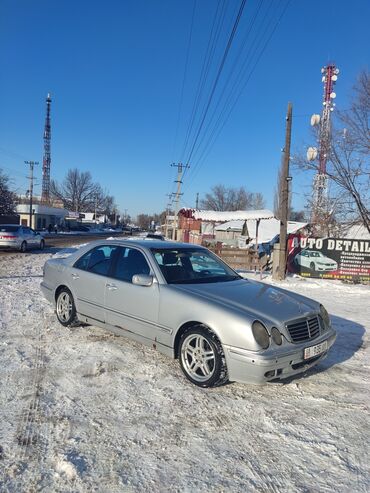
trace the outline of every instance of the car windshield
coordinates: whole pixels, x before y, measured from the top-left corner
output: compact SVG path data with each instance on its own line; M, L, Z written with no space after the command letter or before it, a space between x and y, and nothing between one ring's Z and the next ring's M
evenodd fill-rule
M323 257L323 254L320 252L316 251L312 251L310 254L311 257Z
M226 282L242 278L238 274L220 260L217 256L206 250L194 248L175 248L173 249L151 249L154 256L168 284L192 284L205 283Z
M17 225L3 225L1 226L0 227L0 232L17 232L19 228L19 226Z

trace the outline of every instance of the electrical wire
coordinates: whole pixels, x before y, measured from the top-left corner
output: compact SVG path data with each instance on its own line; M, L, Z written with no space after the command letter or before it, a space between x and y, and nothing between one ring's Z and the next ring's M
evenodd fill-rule
M199 138L200 133L202 129L207 115L212 101L222 72L231 47L245 6L246 0L242 0L239 10L227 43L215 80L213 84L211 92L209 96L207 104L197 132L193 143L190 150L188 158L185 162L190 163L196 145ZM184 176L185 175L186 171L185 169Z
M193 5L190 28L189 33L186 56L184 69L183 78L181 89L180 101L177 121L174 141L173 150L173 154L176 148L179 126L182 111L184 91L185 84L187 76L189 57L192 40L193 29L197 0L194 0Z
M241 85L241 80L240 75L238 79L239 88L236 96L228 111L227 111L227 106L231 103L230 96L224 106L223 110L220 115L207 142L206 147L203 151L201 157L193 168L192 170L193 180L200 167L208 156L211 148L226 124L241 95L253 74L271 39L283 17L291 1L292 0L288 0L279 17L274 26L263 42L263 36L259 37L258 46L262 45L262 47L258 54L255 56L255 60L250 70L246 79ZM249 67L253 59L253 57L248 63L247 67ZM267 33L268 30L266 26L264 33ZM271 27L271 22L267 25ZM233 94L232 90L229 95ZM235 90L235 83L233 87Z

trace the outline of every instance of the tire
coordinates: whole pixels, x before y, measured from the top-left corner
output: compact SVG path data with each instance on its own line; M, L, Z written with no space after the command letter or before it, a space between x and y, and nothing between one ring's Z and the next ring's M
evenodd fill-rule
M40 250L44 250L45 246L45 241L43 240L40 241L40 247L39 245Z
M25 253L27 250L27 245L26 241L23 241L20 247L20 251L23 253Z
M315 264L316 263L312 262L310 264L310 269L313 271L317 270L315 268Z
M59 292L56 299L56 313L58 320L62 325L66 327L79 325L77 318L76 310L72 294L71 293L68 288L62 288Z
M181 368L184 374L189 381L198 386L203 388L219 386L227 382L228 378L227 368L224 354L221 343L213 332L205 326L199 325L189 328L182 336L179 343L179 360Z

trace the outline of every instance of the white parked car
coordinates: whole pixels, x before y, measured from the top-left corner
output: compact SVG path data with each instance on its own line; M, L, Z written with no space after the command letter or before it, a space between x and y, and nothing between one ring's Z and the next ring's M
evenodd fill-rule
M7 225L3 224L5 225L0 225L0 248L7 248L21 250L19 251L24 252L31 248L35 248L44 249L45 245L45 241L43 237L38 233L32 229L28 227L19 225Z
M305 267L313 271L334 271L338 269L338 265L336 261L324 255L322 252L314 250L303 250L295 256L294 262L298 265Z

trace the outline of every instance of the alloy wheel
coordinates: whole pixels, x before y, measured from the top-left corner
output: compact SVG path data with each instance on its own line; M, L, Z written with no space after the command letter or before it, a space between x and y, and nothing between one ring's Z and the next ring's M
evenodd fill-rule
M199 334L190 334L184 341L181 348L181 356L183 367L189 376L197 382L206 382L211 378L215 370L215 354L214 350L205 337Z
M66 323L69 321L72 315L73 307L72 301L70 295L65 291L63 291L59 296L57 302L57 314L60 321Z

